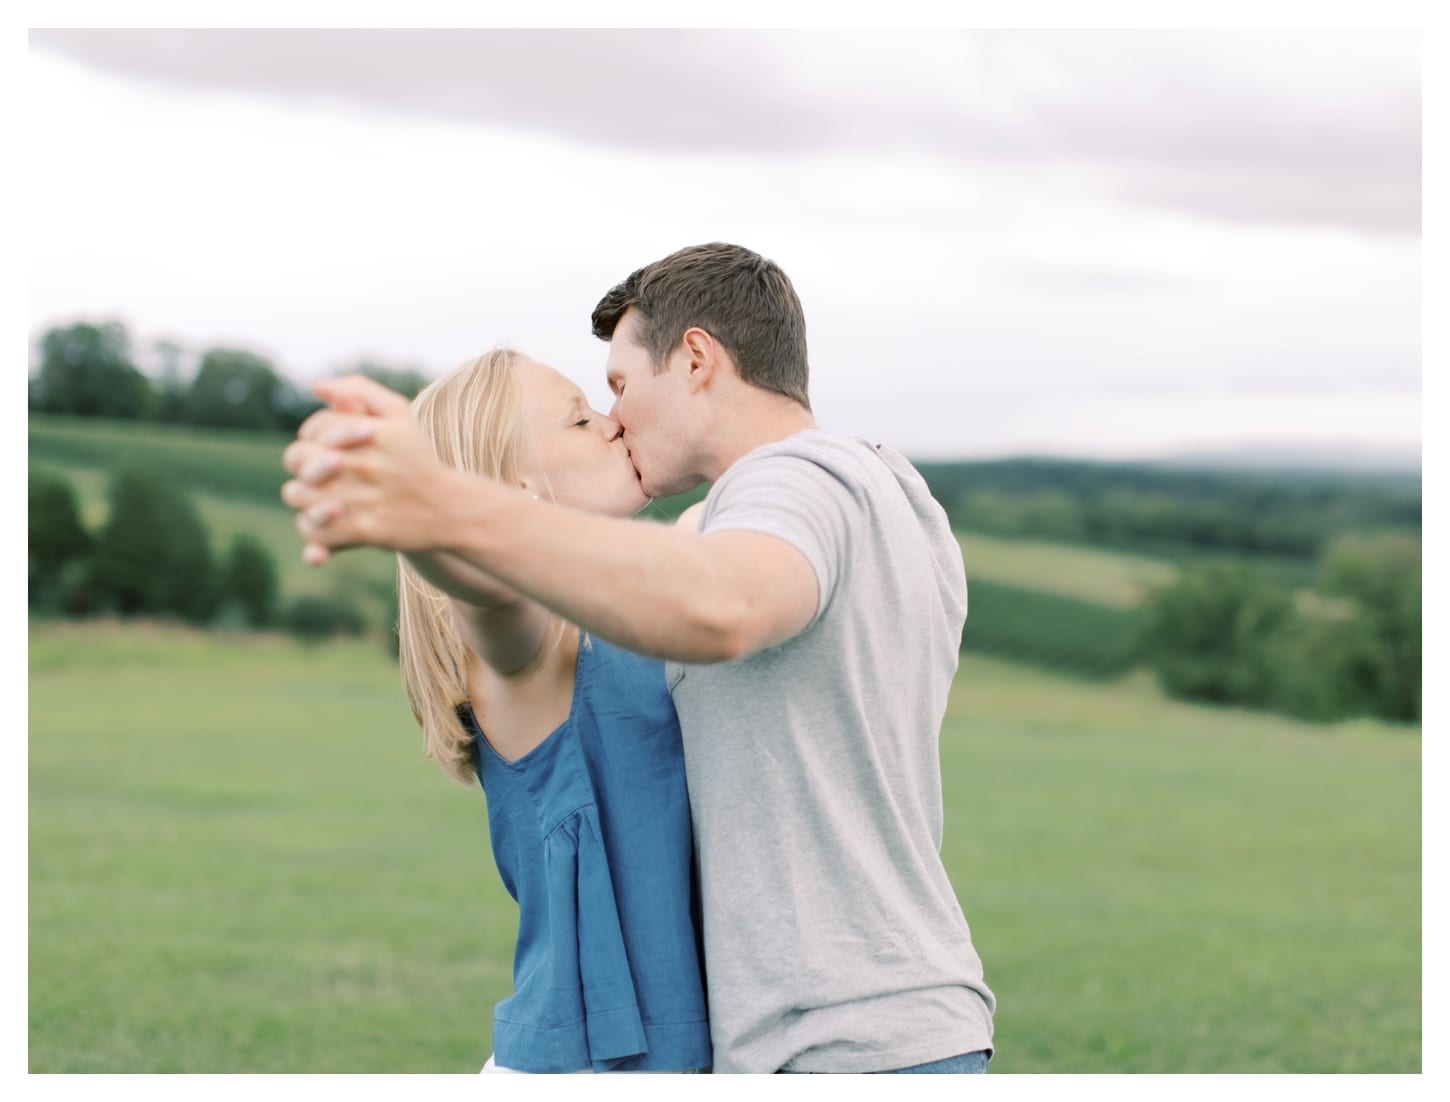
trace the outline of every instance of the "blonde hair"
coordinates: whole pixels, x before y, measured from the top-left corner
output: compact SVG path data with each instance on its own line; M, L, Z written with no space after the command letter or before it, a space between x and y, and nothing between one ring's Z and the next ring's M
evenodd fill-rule
M413 414L440 461L450 467L513 485L519 482L520 454L528 442L515 366L526 358L513 350L495 349L426 386L413 402ZM475 783L468 735L457 710L468 701L467 674L468 649L455 627L448 596L425 580L398 555L399 656L402 679L410 708L424 735L426 751L451 776L465 784Z

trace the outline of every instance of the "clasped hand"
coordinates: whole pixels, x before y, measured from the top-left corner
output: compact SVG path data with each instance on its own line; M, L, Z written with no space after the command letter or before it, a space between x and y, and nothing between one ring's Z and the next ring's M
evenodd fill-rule
M302 560L313 566L324 564L334 551L356 546L375 546L397 551L426 550L434 545L441 485L453 472L441 465L415 422L407 398L365 377L355 375L317 382L312 390L328 407L309 416L283 454L283 465L293 477L282 486L281 499L297 512L296 527L305 542Z

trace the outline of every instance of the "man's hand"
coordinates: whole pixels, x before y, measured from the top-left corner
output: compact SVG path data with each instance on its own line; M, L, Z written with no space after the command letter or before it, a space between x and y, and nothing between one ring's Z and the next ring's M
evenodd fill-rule
M361 375L316 383L313 392L330 406L310 416L299 429L297 439L284 451L283 466L295 477L282 486L282 500L298 512L297 529L307 543L302 557L311 565L321 565L333 551L363 544L401 551L425 550L433 546L440 502L448 500L445 487L457 473L441 465L413 418L406 398Z

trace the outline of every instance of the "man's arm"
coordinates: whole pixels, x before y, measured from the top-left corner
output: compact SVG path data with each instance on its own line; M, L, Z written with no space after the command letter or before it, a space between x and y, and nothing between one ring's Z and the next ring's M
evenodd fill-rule
M783 642L803 630L814 617L820 597L815 571L804 555L786 540L759 532L731 531L701 535L688 529L587 514L531 499L518 491L446 468L435 459L400 397L370 394L381 416L366 418L326 411L313 415L284 459L289 470L313 476L288 482L282 496L299 511L298 528L308 542L332 549L368 544L409 552L443 552L586 629L635 652L692 663L728 660Z
M686 528L596 516L547 505L507 492L469 494L465 506L446 521L452 535L439 534L448 551L601 637L639 653L680 661L710 662L734 659L787 640L805 628L815 615L818 597L816 577L807 559L786 541L762 533L737 531L701 535Z

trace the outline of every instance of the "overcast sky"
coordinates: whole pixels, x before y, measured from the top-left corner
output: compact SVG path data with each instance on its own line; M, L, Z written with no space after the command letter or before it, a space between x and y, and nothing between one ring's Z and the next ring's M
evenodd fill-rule
M279 31L31 31L27 85L31 335L66 320L124 319L143 354L152 340L252 348L298 380L335 372L363 357L437 374L497 343L512 344L566 371L603 405L603 346L589 335L588 315L598 296L634 268L686 244L727 239L776 259L796 283L808 320L814 406L823 427L893 443L914 456L1042 453L1121 457L1268 444L1418 452L1420 444L1420 46L1416 34L1383 32Z

